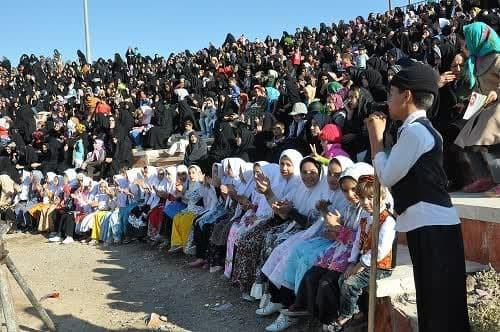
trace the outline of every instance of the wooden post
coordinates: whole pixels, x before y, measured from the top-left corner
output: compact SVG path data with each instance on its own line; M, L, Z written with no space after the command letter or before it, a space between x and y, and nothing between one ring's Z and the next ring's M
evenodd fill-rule
M378 246L380 222L380 212L381 208L380 204L381 190L380 182L377 176L375 179L375 191L373 200L373 221L371 226L372 238L371 259L370 268L369 291L369 301L368 324L368 332L375 332L375 316L377 292L376 288L377 264L378 250Z
M7 275L4 268L0 264L0 300L2 303L2 307L6 324L7 332L18 332L18 327L16 319L15 311L8 281Z
M7 256L5 259L5 262L9 270L16 281L24 293L38 313L40 317L50 331L56 331L56 328L53 322L45 310L37 299L25 280L19 272L11 259Z

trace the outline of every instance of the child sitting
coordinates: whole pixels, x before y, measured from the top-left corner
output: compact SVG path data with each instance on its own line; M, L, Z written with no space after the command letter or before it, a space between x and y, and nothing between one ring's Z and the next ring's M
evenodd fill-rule
M339 279L340 295L339 318L331 324L329 330L336 331L341 331L343 327L359 310L357 303L363 289L368 286L370 277L371 250L373 246L372 241L372 228L373 216L361 219L356 235L349 260L349 265L344 273ZM392 247L395 236L395 219L386 208L380 214L380 225L377 260L377 279L385 278L391 275L392 271ZM359 180L356 191L363 209L371 215L373 214L373 201L375 189L374 176L362 176ZM386 189L382 187L381 192L380 203L382 207L386 194Z

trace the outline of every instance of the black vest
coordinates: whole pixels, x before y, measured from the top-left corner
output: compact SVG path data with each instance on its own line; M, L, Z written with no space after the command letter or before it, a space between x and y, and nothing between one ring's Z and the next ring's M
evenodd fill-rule
M426 118L420 118L414 121L423 125L433 135L435 142L434 147L429 151L421 155L414 165L412 166L407 175L394 185L391 188L395 203L395 210L398 214L402 214L409 207L419 202L425 202L445 207L452 207L451 198L446 190L447 178L443 168L443 140L439 133L433 128L431 122Z

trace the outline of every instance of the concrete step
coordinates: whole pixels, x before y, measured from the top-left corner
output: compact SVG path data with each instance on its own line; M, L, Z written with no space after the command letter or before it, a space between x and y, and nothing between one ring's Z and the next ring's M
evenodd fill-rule
M407 294L415 294L415 288L413 276L413 269L409 252L408 247L404 245L398 245L397 254L397 265L390 277L384 278L377 281L377 297L390 297L395 298ZM488 270L489 266L477 262L466 260L466 273L472 273Z

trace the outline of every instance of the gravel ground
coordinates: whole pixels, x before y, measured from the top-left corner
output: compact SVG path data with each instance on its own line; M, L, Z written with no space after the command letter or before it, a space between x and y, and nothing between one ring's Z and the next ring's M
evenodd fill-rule
M258 304L242 302L240 293L218 274L213 275L206 272L185 267L190 258L183 255L170 255L151 248L146 244L133 244L117 246L90 246L77 243L70 245L51 244L42 236L17 234L7 237L7 248L16 265L38 298L59 291L60 297L45 299L42 303L58 327L58 331L146 331L144 317L153 312L167 317L170 322L181 328L191 331L261 331L272 322L272 318L258 318L254 312ZM44 331L43 325L12 278L11 285L21 331ZM292 331L312 331L306 323ZM215 308L228 303L219 312Z

